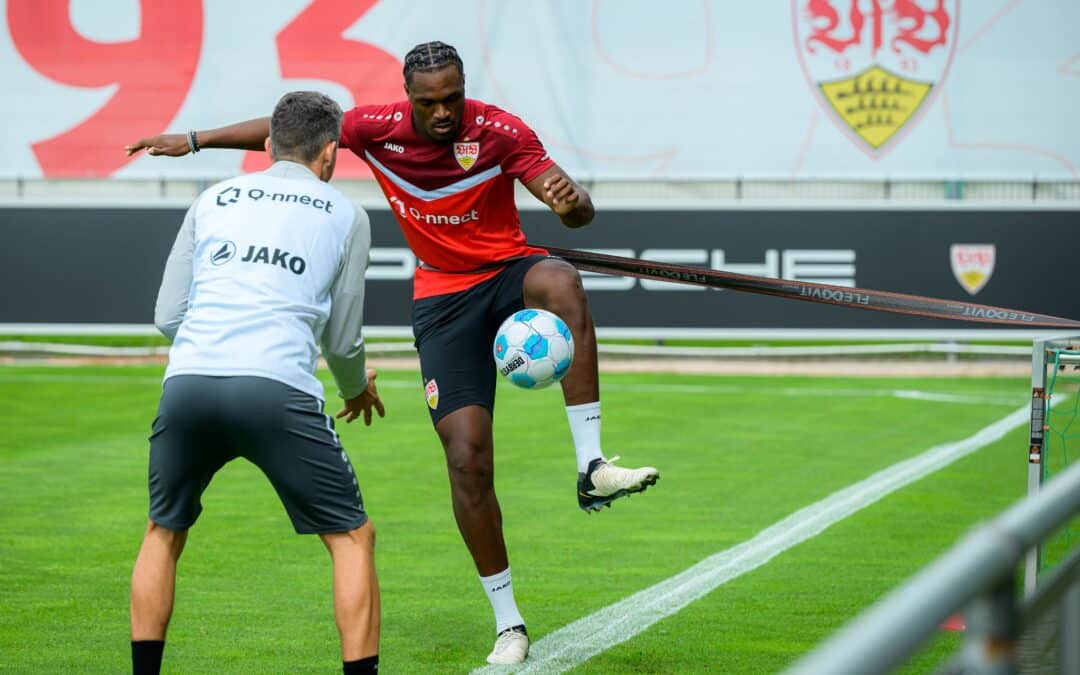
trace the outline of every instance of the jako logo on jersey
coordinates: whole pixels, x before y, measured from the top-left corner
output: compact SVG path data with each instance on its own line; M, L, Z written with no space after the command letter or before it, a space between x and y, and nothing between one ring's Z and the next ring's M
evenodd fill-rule
M470 170L477 160L480 150L480 146L479 142L457 142L453 144L455 160L466 171Z
M297 256L290 255L289 252L276 248L273 251L272 258L268 247L261 247L249 246L247 253L240 261L245 262L262 263L274 265L279 265L282 269L286 269L297 275L301 275L306 270L306 263L304 259Z
M231 241L226 241L211 254L211 263L216 266L222 265L230 261L236 255L236 245Z
M405 148L401 145L389 142L386 142L383 147L387 150L400 154L402 154L405 152Z
M434 378L426 383L425 388L425 396L428 406L433 410L437 409L439 396L438 384Z

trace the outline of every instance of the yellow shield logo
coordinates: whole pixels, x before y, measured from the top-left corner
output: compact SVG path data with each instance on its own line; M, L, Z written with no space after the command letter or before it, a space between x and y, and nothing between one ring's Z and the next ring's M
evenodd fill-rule
M989 281L994 269L996 253L995 244L953 244L950 248L950 260L953 273L960 285L971 295L977 294Z
M457 162L462 169L466 171L470 170L475 163L478 157L480 149L480 143L476 142L455 142L453 145L454 155Z
M428 406L433 410L437 409L439 397L439 392L437 383L434 378L426 383L425 388L425 396Z
M816 98L842 130L872 157L879 157L911 129L926 111L947 75L956 46L959 0L791 0L797 50L804 73Z

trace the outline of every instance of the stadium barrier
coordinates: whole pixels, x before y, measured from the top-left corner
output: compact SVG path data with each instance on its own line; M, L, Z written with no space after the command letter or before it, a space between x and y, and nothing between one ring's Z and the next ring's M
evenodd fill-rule
M992 208L967 204L960 208L852 206L845 207L601 209L591 227L570 231L557 225L549 212L522 210L523 225L531 239L558 246L765 277L896 292L1080 319L1080 297L1066 293L1045 293L1044 288L1066 288L1072 281L1073 253L1080 245L1080 211L1068 208ZM19 291L0 295L0 332L24 334L153 334L152 313L161 270L185 211L181 205L158 208L43 204L0 208L0 230L7 245L0 247L0 285ZM583 279L598 330L603 337L660 339L941 340L1031 339L1045 336L1045 330L1010 328L876 312L653 280L585 273ZM371 209L373 243L364 323L371 336L409 336L412 276L417 262L388 208Z
M916 179L909 178L837 177L766 178L755 176L718 176L710 178L614 178L577 174L573 177L588 188L595 202L604 206L666 208L675 204L708 207L735 202L745 206L758 202L767 207L788 201L812 203L859 203L882 202L938 204L993 203L1002 204L1035 203L1075 209L1080 200L1080 180L1039 176L949 179L934 178ZM184 204L215 183L231 177L236 173L223 171L196 178L161 177L151 178L118 177L104 178L45 178L29 175L3 176L0 170L0 205L9 206L45 201L52 203L80 202L112 207L119 203L137 203L143 206L166 206L173 202ZM385 207L385 198L373 179L334 178L334 184L348 196L365 207ZM515 185L520 208L533 208L533 198L522 185Z
M903 663L935 633L946 618L962 609L967 622L965 644L959 655L945 665L944 673L1019 673L1018 646L1022 632L1035 626L1057 603L1059 610L1057 621L1057 669L1049 672L1080 673L1080 553L1079 548L1048 578L1040 583L1037 591L1021 602L1016 595L1016 573L1025 554L1080 513L1080 463L1075 463L1050 480L1036 493L1021 500L991 522L975 528L962 541L828 639L786 671L791 675L884 673Z
M979 357L1006 357L1027 356L1027 347L1004 345L989 345L945 343L873 344L784 346L766 345L743 347L731 347L613 344L599 343L597 349L601 354L626 357L671 357L716 359L757 357L766 358L808 358L831 357L845 358L926 355L954 358L959 355ZM0 354L120 357L143 357L168 355L169 346L113 346L70 343L21 341L0 341ZM416 349L411 341L367 343L367 353L378 354L412 354Z

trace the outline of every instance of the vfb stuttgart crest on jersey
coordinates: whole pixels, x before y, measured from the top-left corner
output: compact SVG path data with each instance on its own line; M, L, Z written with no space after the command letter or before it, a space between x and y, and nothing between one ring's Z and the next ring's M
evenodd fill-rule
M816 98L843 131L872 157L879 157L909 131L926 111L945 79L956 47L959 0L791 0L796 47L807 79Z
M455 142L453 145L454 155L457 162L465 171L470 170L475 163L478 157L480 149L480 142Z
M996 252L994 244L953 244L950 248L950 260L953 273L956 279L969 294L975 295L987 284L994 270Z

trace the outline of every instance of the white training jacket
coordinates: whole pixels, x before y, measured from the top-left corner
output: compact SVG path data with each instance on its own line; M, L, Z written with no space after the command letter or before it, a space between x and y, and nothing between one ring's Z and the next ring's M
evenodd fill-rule
M343 398L354 398L367 387L362 327L365 277L371 239L369 217L333 187L317 178L307 167L288 161L277 161L269 170L225 180L202 193L188 210L167 261L155 309L155 325L172 343L165 378L185 374L220 376L258 376L276 380L323 400L323 386L315 375L320 345Z

